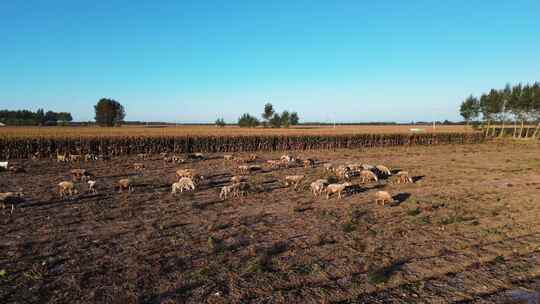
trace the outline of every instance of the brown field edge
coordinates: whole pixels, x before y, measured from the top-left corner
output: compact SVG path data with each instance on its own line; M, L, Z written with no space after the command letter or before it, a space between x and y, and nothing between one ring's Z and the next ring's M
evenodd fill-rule
M226 152L272 151L330 149L398 146L413 145L464 144L484 143L485 138L482 133L437 133L415 134L364 134L319 136L315 135L293 136L270 136L266 135L258 136L182 136L142 137L133 136L125 137L100 137L34 138L0 137L0 159L23 159L31 157L37 153L40 158L52 157L59 153L83 154L87 153L117 156L144 153L172 152L177 153L204 152L209 153Z

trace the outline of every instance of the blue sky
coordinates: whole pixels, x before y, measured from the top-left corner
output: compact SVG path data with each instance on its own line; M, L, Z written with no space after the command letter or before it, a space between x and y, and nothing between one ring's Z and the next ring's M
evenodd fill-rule
M303 121L395 121L459 119L457 108L466 95L482 93L492 87L502 87L507 83L540 81L540 0L490 1L471 0L434 1L158 1L157 5L148 1L2 1L0 8L0 108L43 108L72 112L76 120L93 120L93 106L101 96L115 98L126 106L128 120L144 120L182 122L214 121L218 116L232 122L245 111L260 115L264 102L271 102L280 111L285 109L297 111Z

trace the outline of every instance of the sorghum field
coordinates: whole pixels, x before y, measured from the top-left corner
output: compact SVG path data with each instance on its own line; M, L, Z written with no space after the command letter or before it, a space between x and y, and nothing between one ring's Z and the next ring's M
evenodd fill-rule
M220 187L230 184L230 177L239 174L237 162L224 160L223 153L205 153L203 159L188 159L182 164L167 163L157 153L142 161L135 155L119 155L109 160L62 162L47 158L9 160L26 172L0 172L0 191L23 191L24 200L0 210L0 303L503 303L534 296L540 285L540 143L531 141L490 141L486 143L463 145L407 146L274 152L256 152L258 159L250 165L259 165L263 169L244 174L250 187L245 196L220 200ZM357 176L342 198L312 195L308 185L318 178L335 178L322 167L326 162L336 165L353 163L384 164L394 171L407 170L415 183L395 184L383 177L376 182L362 183ZM87 193L85 183L77 181L78 195L59 197L57 183L70 180L72 168L85 168L95 176L97 193ZM194 190L171 195L171 184L176 181L175 170L189 167L205 177ZM276 169L270 168L265 160L278 159L285 152L302 159L315 159L315 167L292 166ZM133 192L119 192L113 187L120 178L130 178L134 184ZM388 191L395 201L383 206L374 202L375 191ZM285 175L306 175L297 190L284 184ZM142 174L134 170L134 163L144 163ZM237 157L247 157L251 152L233 154Z

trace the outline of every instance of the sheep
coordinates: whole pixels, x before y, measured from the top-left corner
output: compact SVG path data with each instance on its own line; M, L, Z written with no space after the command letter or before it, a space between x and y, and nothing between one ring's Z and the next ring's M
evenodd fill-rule
M56 158L57 162L67 162L68 159L66 154L61 154L57 153Z
M24 196L22 192L6 192L4 193L0 193L0 203L3 210L6 206L6 202L11 204L11 213L13 213L15 206L14 208L15 203L20 201L23 197Z
M251 168L247 165L240 165L239 167L238 165L238 170L243 173L249 173L250 169Z
M75 188L75 184L73 182L69 181L63 181L58 184L59 192L60 197L69 196L71 196L75 194L78 194L78 190Z
M352 163L354 164L348 164L347 167L348 167L353 171L361 171L363 169L362 164Z
M183 177L177 182L172 184L172 189L171 193L174 194L176 194L178 190L181 192L185 191L184 190L188 191L191 190L195 190L195 185L192 179L187 177Z
M69 160L75 162L75 161L79 161L82 158L80 154L73 154L69 155Z
M0 162L0 170L7 170L8 168L8 161L3 161L5 162Z
M180 157L175 155L175 156L172 157L172 161L175 163L185 163L185 159L184 159Z
M362 170L361 172L360 170L361 182L364 183L371 181L376 181L377 183L378 179L377 177L372 171L366 170Z
M88 182L87 180L88 188L88 192L90 192L94 194L97 194L98 193L96 187L95 188L96 182L95 180L89 180Z
M234 159L234 155L230 154L225 155L223 156L225 161L232 161Z
M293 185L295 190L299 187L298 186L300 183L305 177L304 175L293 175L291 176L286 176L285 179L285 185L288 186L291 184Z
M71 169L70 172L74 181L75 179L76 181L82 179L86 179L86 177L87 171L84 169Z
M164 158L168 156L168 153L167 152L163 152L159 154L161 158Z
M288 155L282 155L280 158L280 160L286 162L290 162L294 160L294 158L292 156Z
M397 178L397 182L398 184L402 183L406 184L409 183L413 183L413 179L410 177L408 172L406 171L400 171L396 174Z
M333 165L334 164L329 163L325 163L323 166L325 171L329 171L332 172L334 168Z
M267 160L266 163L273 169L279 168L281 165L282 164L281 161L277 160Z
M338 194L338 198L339 200L342 196L342 193L346 188L351 186L353 184L349 182L344 182L346 183L338 184L329 184L326 188L326 198L329 199L331 194L337 193Z
M24 173L26 172L25 168L17 165L12 165L8 167L8 170L12 173Z
M232 176L231 179L230 179L233 184L242 182L245 178L246 177L235 175L237 176Z
M386 176L391 176L392 174L390 170L386 166L382 165L376 165L375 168L381 175Z
M129 192L133 192L133 183L131 179L127 178L123 179L121 179L117 182L117 186L119 190L120 193L125 189L129 190L127 191Z
M198 174L192 169L179 169L176 171L176 175L179 179L185 177L192 179L194 181L202 181L204 178L204 176Z
M325 189L325 188L328 184L328 180L326 179L318 179L310 184L310 187L313 195L315 196L319 196Z
M237 188L239 188L240 183L233 183L232 185L228 185L224 186L221 188L220 197L221 200L225 200L227 199L229 194L232 193L233 193L234 196L234 193Z
M248 158L248 161L251 162L255 162L258 158L259 157L255 154L250 154Z
M380 202L383 206L387 203L386 202L390 203L394 203L395 202L391 195L386 191L377 191L375 194L375 203L377 204Z
M203 159L205 158L203 153L196 152L198 153L194 153L188 154L188 158L195 159Z
M88 153L84 155L84 160L85 162L93 160L95 160L93 161L97 160L97 156L96 156L93 154Z
M343 165L341 165L334 170L338 178L342 179L349 180L352 175L351 169L347 166Z
M145 165L142 163L134 163L133 165L135 170L138 171L143 171L145 169Z
M251 185L245 182L242 182L237 184L238 186L233 189L233 196L235 197L242 196L246 195L249 190L250 192Z
M304 169L305 168L309 168L314 166L315 165L315 161L312 159L307 159L303 160Z
M376 167L375 166L368 164L362 164L361 166L363 170L372 170Z
M137 158L143 160L145 160L149 158L149 154L145 153L139 153L138 155L137 153Z

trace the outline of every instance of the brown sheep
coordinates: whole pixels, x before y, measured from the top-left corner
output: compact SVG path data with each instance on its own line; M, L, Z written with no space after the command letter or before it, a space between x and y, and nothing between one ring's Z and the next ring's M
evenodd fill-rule
M315 161L312 159L307 159L303 160L304 169L305 168L309 168L314 166L315 165Z
M69 196L71 196L75 194L78 194L78 190L75 187L74 183L70 181L63 181L58 184L59 192L60 197Z
M181 192L185 191L184 190L188 191L193 190L195 190L195 185L192 179L187 177L183 177L177 182L172 184L172 194L176 194L178 190Z
M134 163L133 165L135 170L138 171L143 171L145 169L145 165L142 163Z
M289 186L291 183L296 191L300 183L305 177L304 175L293 175L291 176L286 176L285 179L285 185L288 186Z
M245 178L246 177L235 175L237 176L233 176L231 177L231 181L233 184L242 182Z
M383 165L376 165L375 168L378 172L384 176L390 176L392 175L390 169Z
M360 172L361 182L364 183L371 181L378 181L378 179L376 175L371 171L367 170L363 170Z
M325 189L325 188L328 184L328 180L326 179L318 179L310 184L310 186L312 193L315 196L320 196Z
M126 179L120 179L117 183L118 188L120 193L125 189L127 189L129 193L130 192L133 192L133 189L132 180L128 178L124 178Z
M400 171L396 174L397 178L397 183L399 184L403 183L405 184L409 183L413 183L413 179L410 177L408 172L406 171Z
M395 202L391 195L386 191L377 191L375 194L375 203L377 204L380 202L383 206L387 203L393 203Z

